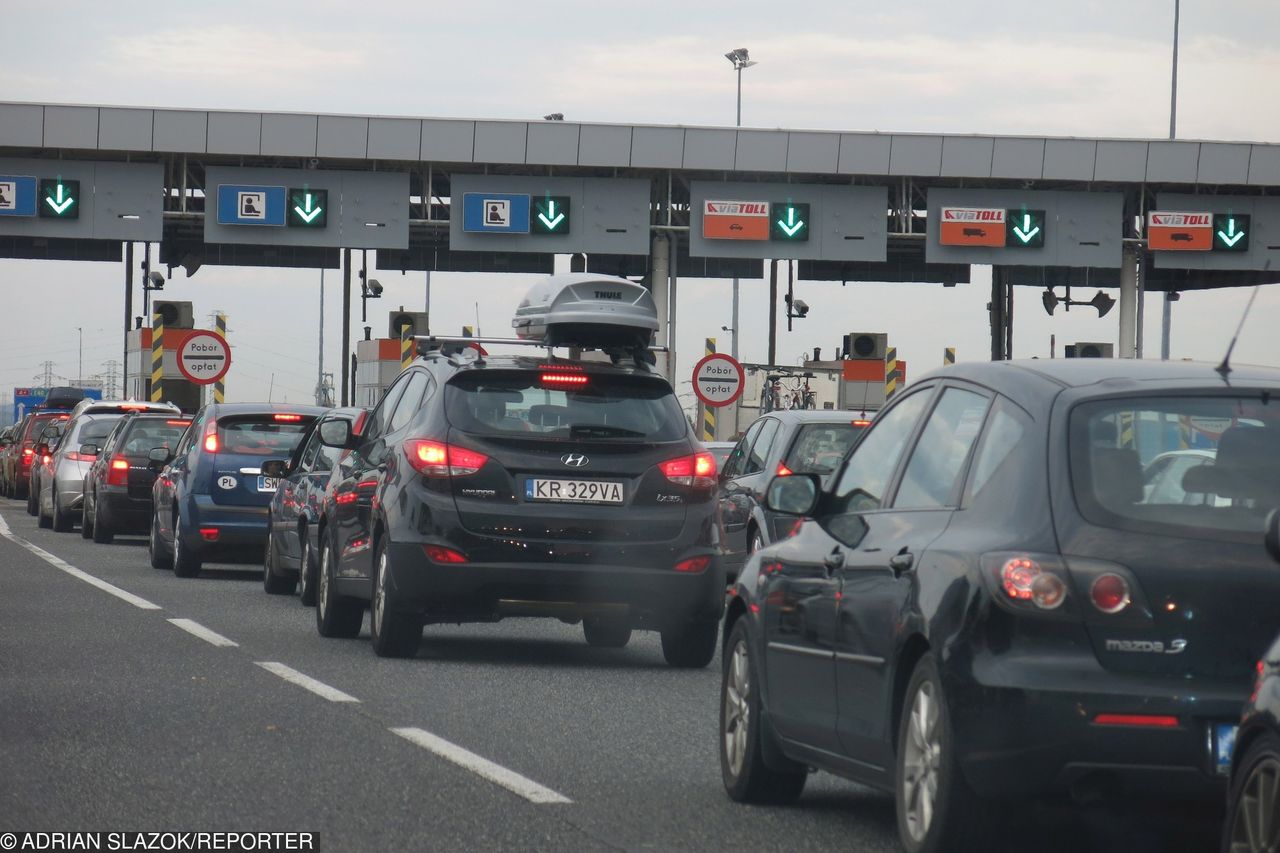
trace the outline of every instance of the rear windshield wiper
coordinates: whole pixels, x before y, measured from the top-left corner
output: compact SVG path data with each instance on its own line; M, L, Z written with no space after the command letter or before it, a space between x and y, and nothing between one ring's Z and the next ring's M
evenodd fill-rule
M644 438L646 433L613 426L585 424L581 425L571 425L569 429L571 437L594 438Z

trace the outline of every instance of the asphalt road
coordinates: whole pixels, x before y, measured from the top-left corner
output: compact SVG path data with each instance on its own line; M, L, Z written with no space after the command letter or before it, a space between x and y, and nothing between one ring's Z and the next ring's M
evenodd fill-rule
M108 547L38 528L17 502L0 500L0 592L0 831L305 831L318 833L324 850L898 850L891 797L823 774L814 774L797 806L748 808L729 801L722 788L716 751L719 660L700 672L667 668L655 634L637 633L625 650L590 649L577 627L546 620L509 620L495 625L429 627L415 660L382 660L361 640L328 640L317 636L312 611L293 598L265 595L257 566L211 565L197 580L149 568L144 539L121 538ZM1008 850L1211 850L1217 835L1213 823L1178 807L1134 813L1041 804L1010 811Z

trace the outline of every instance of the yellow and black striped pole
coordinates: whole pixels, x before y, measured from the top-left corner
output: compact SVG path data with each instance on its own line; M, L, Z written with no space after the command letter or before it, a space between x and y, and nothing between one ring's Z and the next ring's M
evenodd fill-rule
M225 403L225 376L215 382L213 388L213 402L217 404ZM226 315L218 311L215 316L215 330L217 334L225 343L226 339Z
M944 350L944 357L943 366L950 366L955 364L956 355L956 351L955 347L946 347Z
M885 396L886 402L896 392L899 375L897 364L896 348L892 347L886 348L885 365Z
M1119 444L1121 448L1136 448L1135 423L1134 412L1120 412Z
M163 315L157 310L152 317L151 341L152 345L151 358L151 377L150 398L151 402L163 402L163 388L164 326Z
M707 441L715 440L716 434L716 412L714 408L700 403L699 407L702 411L702 440ZM707 337L704 346L706 356L716 353L716 338Z
M402 371L408 368L412 362L413 358L413 347L414 341L413 334L413 327L407 323L400 326L400 343L401 365Z

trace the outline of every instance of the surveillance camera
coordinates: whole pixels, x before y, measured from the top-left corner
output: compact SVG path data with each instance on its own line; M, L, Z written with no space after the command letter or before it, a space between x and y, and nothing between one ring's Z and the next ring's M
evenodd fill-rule
M807 303L800 299L794 299L793 305L796 312L802 316L807 314L809 310Z
M315 157L307 159L307 169L316 169L320 164L320 159Z
M150 289L156 290L163 289L165 282L165 275L158 271L153 271L148 274L148 281Z
M369 290L372 297L377 298L382 295L384 288L376 279L371 279L369 282Z

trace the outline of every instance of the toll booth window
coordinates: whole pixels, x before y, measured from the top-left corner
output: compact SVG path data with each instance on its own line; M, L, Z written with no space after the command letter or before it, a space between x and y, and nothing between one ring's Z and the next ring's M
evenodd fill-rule
M290 458L313 418L305 417L298 421L277 421L271 416L249 418L220 419L217 427L219 452L240 455L263 457Z

